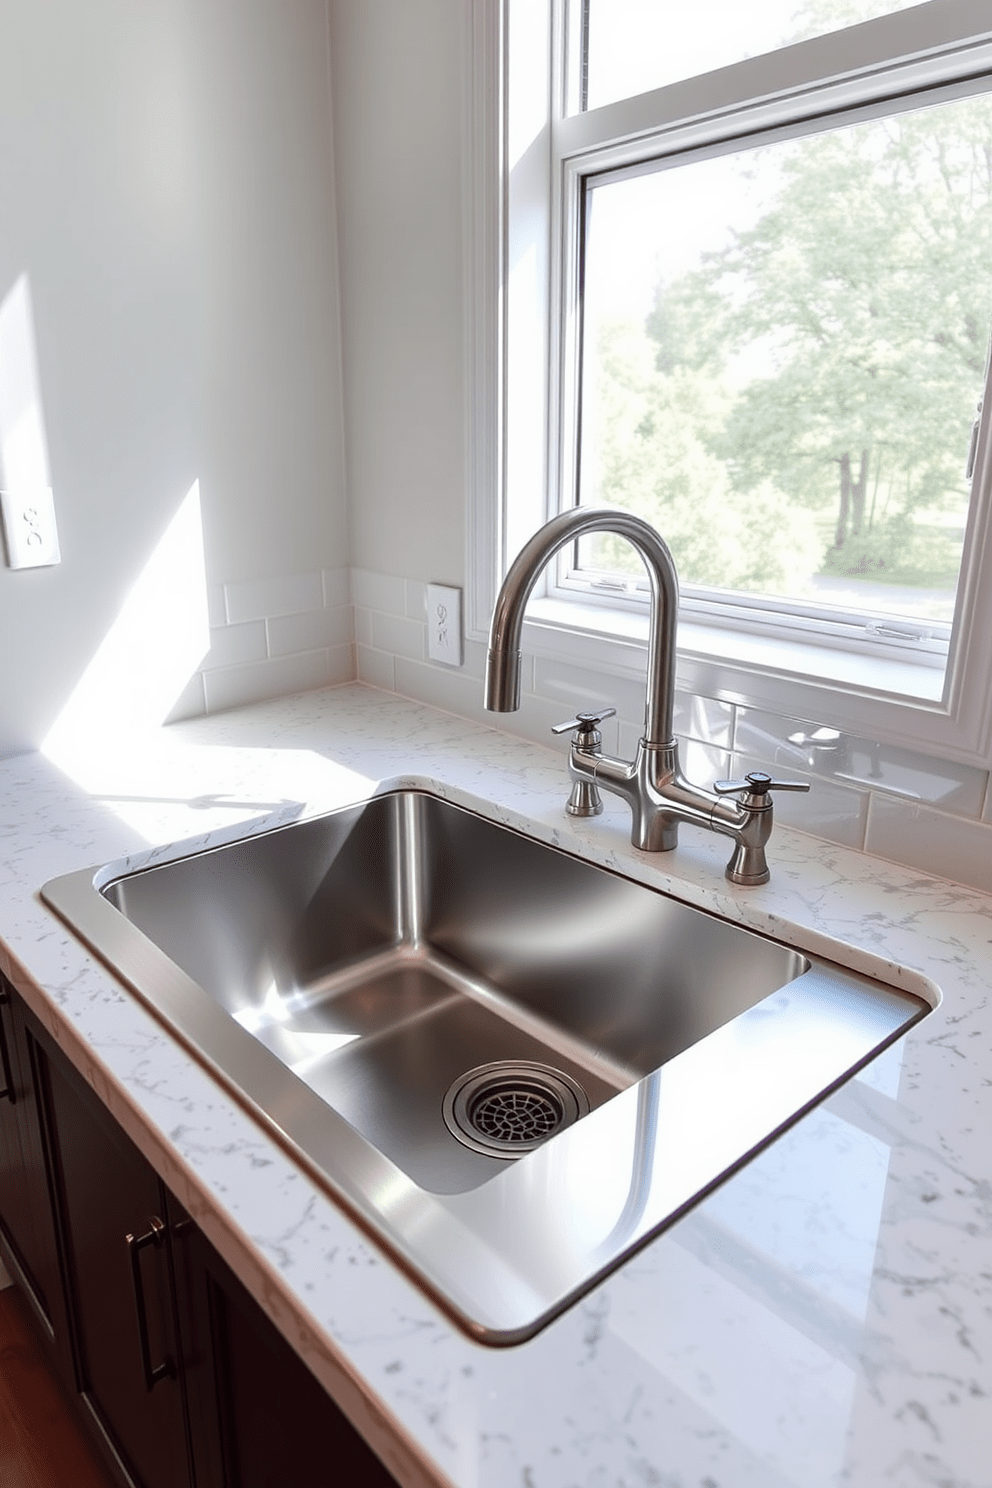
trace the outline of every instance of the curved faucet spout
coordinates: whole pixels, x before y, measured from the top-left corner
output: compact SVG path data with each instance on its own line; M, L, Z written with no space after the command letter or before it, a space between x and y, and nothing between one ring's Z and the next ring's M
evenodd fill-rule
M744 780L719 782L711 792L694 785L682 775L673 727L678 591L677 570L667 545L648 523L628 512L606 508L574 508L552 519L529 540L512 564L498 596L492 620L484 705L489 711L510 712L520 706L520 642L524 610L535 581L549 560L567 543L594 531L607 531L630 541L647 567L651 591L645 730L632 761L603 754L597 724L612 711L579 714L569 723L556 727L554 733L576 728L571 740L568 769L573 788L566 810L574 816L594 816L600 809L599 786L622 798L632 811L631 842L644 851L669 851L677 845L679 824L688 823L731 837L736 844L725 874L734 884L759 885L769 877L764 849L772 826L771 790L808 790L807 783L774 781L762 772L751 772Z
M644 742L647 746L666 747L673 743L673 711L678 603L678 581L674 560L665 542L648 523L626 511L600 507L576 507L553 518L528 541L510 567L497 599L492 619L486 677L485 706L488 711L503 712L515 711L520 705L520 639L525 605L537 578L551 558L569 542L596 531L608 532L627 539L642 557L649 576L651 603Z

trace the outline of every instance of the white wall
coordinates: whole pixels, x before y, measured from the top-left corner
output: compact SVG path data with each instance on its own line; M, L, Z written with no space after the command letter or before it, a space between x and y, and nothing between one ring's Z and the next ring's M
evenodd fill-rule
M350 675L351 651L343 573L348 561L343 473L336 251L325 0L151 0L0 0L0 307L26 276L33 314L41 402L63 554L61 567L0 573L0 756L39 745L112 624L123 600L194 482L198 481L215 651L206 661L207 705ZM196 675L183 705L193 713L204 705L203 681Z
M331 0L332 67L341 279L347 464L353 566L460 585L464 578L465 455L462 172L465 0Z

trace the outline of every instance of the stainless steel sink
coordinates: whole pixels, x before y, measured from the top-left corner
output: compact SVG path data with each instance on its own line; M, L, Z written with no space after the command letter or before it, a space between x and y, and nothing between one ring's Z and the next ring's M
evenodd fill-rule
M424 793L405 791L138 871L88 870L46 884L42 896L227 1086L375 1231L476 1336L498 1344L527 1337L929 1009L924 1000L809 957Z

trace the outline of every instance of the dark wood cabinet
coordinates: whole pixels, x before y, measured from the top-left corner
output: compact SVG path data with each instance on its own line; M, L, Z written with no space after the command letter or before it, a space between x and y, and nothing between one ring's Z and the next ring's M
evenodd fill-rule
M14 1023L14 1005L10 991L0 981L0 1193L3 1203L0 1229L8 1254L37 1295L41 1296L41 1288L34 1275L36 1268L36 1228L22 1136L22 1108L26 1099L24 1082L21 1077Z
M169 1208L197 1488L337 1488L396 1488L393 1478L176 1202L170 1198Z
M208 1242L89 1087L3 983L0 1083L11 1073L15 1099L0 1096L0 1253L12 1261L15 1278L42 1298L60 1369L103 1456L123 1488L322 1488L360 1483L366 1488L393 1488L396 1482ZM31 1156L21 1128L30 1114L33 1132Z
M138 1488L172 1488L189 1480L186 1435L169 1270L165 1191L153 1170L76 1074L43 1054L38 1067L48 1119L57 1219L64 1244L66 1285L75 1346L76 1391L126 1481Z
M0 975L0 1254L29 1302L63 1371L68 1367L70 1342L63 1294L34 1068L35 1048L23 1005L6 980Z

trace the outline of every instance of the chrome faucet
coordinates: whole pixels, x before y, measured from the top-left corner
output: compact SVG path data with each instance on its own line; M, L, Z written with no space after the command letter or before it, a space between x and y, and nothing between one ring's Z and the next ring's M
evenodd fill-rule
M770 878L764 850L772 829L772 789L807 791L809 783L777 781L757 770L742 780L715 782L712 792L691 784L681 772L673 725L679 578L668 546L648 523L626 511L579 506L554 517L526 543L511 566L497 598L492 620L486 678L485 707L492 712L516 711L520 703L520 639L525 606L536 579L547 563L566 544L592 532L607 531L630 541L644 561L650 581L651 603L644 733L632 762L603 754L598 724L615 710L583 713L553 731L573 730L568 767L573 786L567 809L574 816L593 816L602 810L598 786L620 796L632 809L632 844L645 851L669 851L677 846L679 824L686 821L732 838L735 844L725 875L737 885L760 885Z

